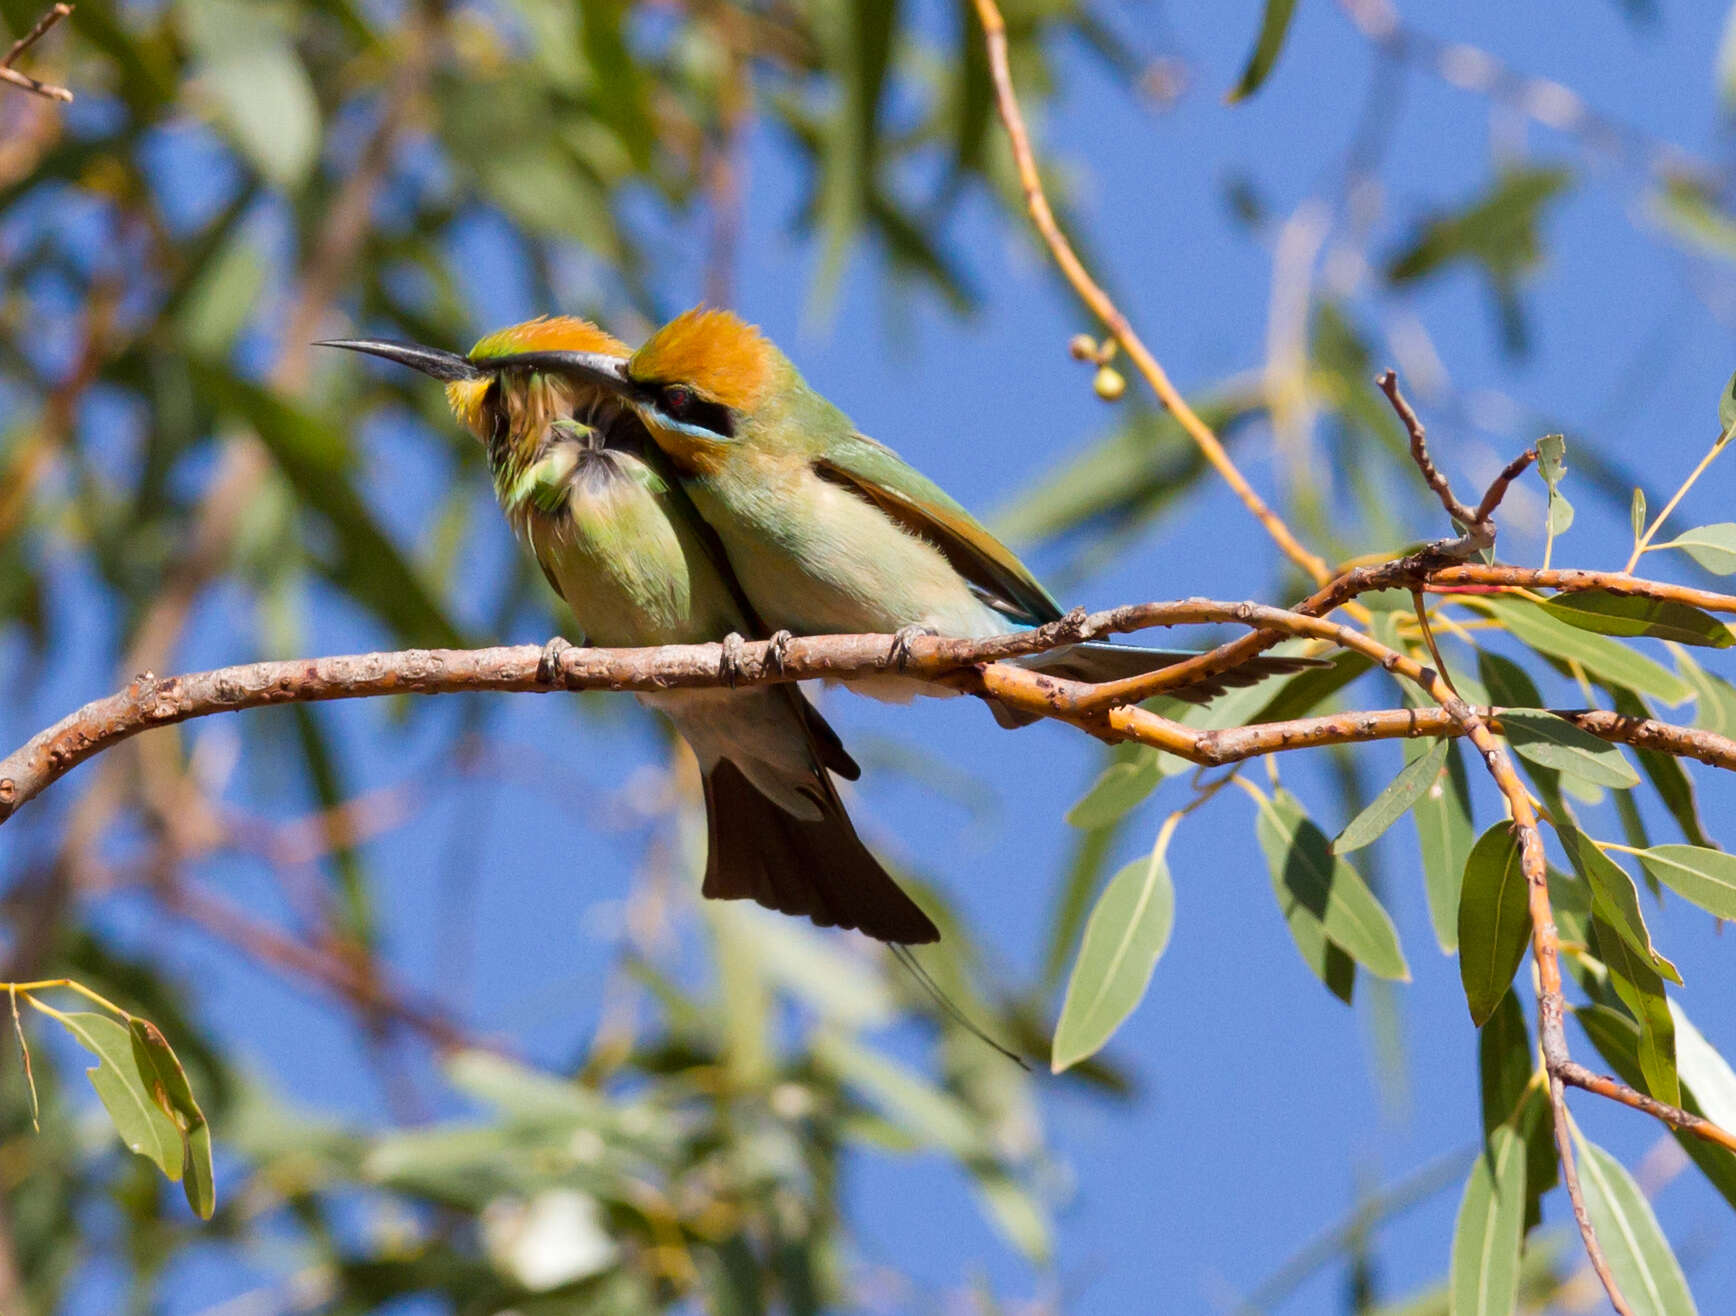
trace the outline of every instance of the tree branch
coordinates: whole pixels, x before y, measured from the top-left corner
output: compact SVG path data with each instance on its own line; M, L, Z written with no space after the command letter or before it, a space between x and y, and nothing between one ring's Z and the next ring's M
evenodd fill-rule
M1305 547L1276 512L1260 497L1226 452L1218 438L1178 392L1161 365L1108 294L1092 277L1057 223L1045 191L1009 69L1005 22L994 0L975 0L975 8L983 28L999 114L1009 140L1017 172L1032 221L1065 278L1088 308L1102 322L1164 405L1214 468L1289 559L1320 584L1331 575L1325 560Z
M6 54L0 57L0 80L47 99L69 103L75 98L68 88L42 82L18 71L13 66L15 61L63 19L72 13L73 5L65 3L56 3L50 7L24 35L14 42Z

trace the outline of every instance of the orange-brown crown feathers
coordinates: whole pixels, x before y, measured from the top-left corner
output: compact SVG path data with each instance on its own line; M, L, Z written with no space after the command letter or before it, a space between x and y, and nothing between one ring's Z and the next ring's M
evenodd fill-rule
M604 352L624 357L631 353L628 346L591 322L575 316L545 316L489 333L478 341L469 354L469 361L485 368L490 359L531 351L559 351ZM455 416L478 437L483 437L487 422L483 414L483 401L491 380L482 378L450 382L446 387L447 400Z
M737 411L753 412L760 405L773 382L778 350L754 327L727 310L701 307L688 310L657 331L632 357L628 369L632 378L640 382L680 383L691 387L707 398Z

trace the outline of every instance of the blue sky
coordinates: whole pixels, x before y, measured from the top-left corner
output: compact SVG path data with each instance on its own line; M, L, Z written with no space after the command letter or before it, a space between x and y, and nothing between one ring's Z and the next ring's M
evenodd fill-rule
M1407 822L1379 844L1380 872L1416 981L1391 993L1405 1071L1384 1081L1375 1071L1376 997L1365 978L1346 1010L1302 966L1274 905L1245 797L1228 790L1180 828L1170 858L1177 886L1177 929L1144 1003L1113 1044L1142 1089L1131 1106L1053 1095L1043 1109L1073 1182L1060 1201L1057 1275L1034 1278L978 1214L966 1179L938 1158L862 1158L850 1176L866 1258L937 1285L980 1271L1008 1295L1059 1288L1073 1310L1219 1311L1369 1190L1470 1145L1478 1121L1475 1049L1454 964L1434 949ZM1644 177L1413 68L1389 106L1385 209L1372 254L1391 254L1418 213L1467 200L1514 142L1589 177L1547 221L1549 262L1525 290L1534 350L1522 362L1503 357L1484 289L1463 272L1430 283L1402 306L1440 355L1442 389L1417 393L1443 466L1467 486L1551 427L1644 471L1656 506L1703 450L1733 357L1730 270L1684 255L1647 220ZM1184 390L1262 365L1272 273L1271 246L1228 221L1225 183L1245 175L1279 217L1314 196L1332 201L1372 74L1371 52L1334 5L1305 3L1274 80L1246 106L1220 104L1255 27L1255 6L1169 6L1163 47L1149 5L1113 9L1137 49L1184 56L1196 83L1173 110L1137 105L1082 51L1067 52L1060 106L1039 124L1041 147L1065 168L1095 256L1135 324ZM644 831L594 826L585 809L655 761L651 727L624 705L604 719L527 696L490 705L493 731L537 767L527 780L439 779L426 815L370 844L393 959L408 979L552 1062L589 1031L615 920ZM808 282L817 254L788 233L796 183L777 139L756 136L737 301L864 430L891 443L968 505L991 513L1114 422L1064 345L1088 324L1024 238L974 203L949 238L984 293L980 314L961 320L933 301L888 293L873 255L858 255L830 314L815 314ZM996 960L1028 978L1041 962L1050 898L1071 838L1060 817L1099 767L1098 747L1056 726L1006 734L973 701L928 701L895 709L829 693L825 712L870 767L851 804L871 843L935 876ZM1409 9L1419 25L1571 86L1603 113L1718 165L1730 151L1711 66L1723 19L1716 5L1663 3L1659 21L1634 26L1615 3L1519 6L1479 2ZM347 1024L224 949L176 930L176 957L202 1011L276 1083L314 1109L367 1120L380 1116L378 1093ZM1094 606L1188 595L1278 598L1278 556L1237 503L1214 486L1062 601ZM1736 1289L1728 1208L1687 1169L1656 1200L1706 1311ZM1714 1045L1736 1055L1728 944L1678 904L1653 929L1687 980L1681 1003ZM1458 1183L1379 1234L1379 1275L1391 1297L1444 1271ZM413 775L466 701L453 700L389 757L370 742L384 706L332 708L358 787ZM224 664L255 621L249 600L227 593L207 599L179 657L185 669ZM1586 494L1556 563L1619 566L1628 542L1626 514ZM531 305L481 231L470 289L478 331L555 308ZM891 740L978 777L994 801L981 817L872 749ZM510 537L492 524L466 544L457 594L479 621L503 578ZM1579 1099L1573 1109L1589 1135L1636 1166L1657 1143L1657 1128L1638 1116ZM11 740L107 687L101 670L72 671L47 682L35 706L3 715ZM318 599L301 621L308 650L347 652L379 641L367 620ZM442 957L456 846L477 855L464 971ZM168 1309L190 1312L258 1280L228 1263L195 1265ZM673 306L699 299L699 243L670 232L657 285ZM363 436L380 477L432 460L425 437L376 425ZM166 935L143 901L104 900L93 916L121 941ZM1736 468L1722 467L1689 498L1681 525L1727 518ZM262 913L278 898L262 870L231 861L209 875ZM1290 755L1282 779L1339 826L1319 763ZM1283 1310L1335 1311L1343 1275L1328 1267ZM96 635L112 622L89 614L90 582L71 577L55 605ZM1130 858L1185 789L1173 781L1144 809L1126 841ZM1700 776L1707 826L1730 839L1732 788ZM1277 477L1264 431L1237 449L1246 471L1268 492ZM1530 522L1504 525L1505 556L1533 562L1541 547L1533 499ZM288 817L270 782L241 772L234 798ZM1443 529L1419 490L1395 511L1418 536ZM215 755L232 734L217 718L193 733ZM1396 746L1371 753L1371 776L1397 769ZM86 1310L102 1310L110 1276L85 1285ZM400 503L392 524L414 543L417 514ZM1395 694L1368 682L1361 697L1391 707ZM1563 1228L1566 1203L1555 1197L1546 1227ZM1479 821L1498 812L1479 783Z

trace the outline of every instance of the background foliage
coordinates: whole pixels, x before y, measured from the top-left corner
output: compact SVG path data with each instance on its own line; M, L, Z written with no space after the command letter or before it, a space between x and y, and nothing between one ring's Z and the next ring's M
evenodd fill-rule
M1515 999L1484 983L1481 1090L1452 948L1455 879L1501 868L1499 808L1479 781L1421 851L1386 840L1354 861L1399 916L1390 946L1314 940L1327 985L1359 1002L1367 1045L1300 963L1264 889L1210 925L1219 964L1250 945L1257 969L1157 980L1145 1016L1197 1015L1222 1046L1209 1071L1155 1068L1143 1037L1055 1077L1024 1075L965 1034L868 946L691 898L697 846L689 766L645 752L656 727L620 698L509 712L485 699L357 710L278 709L136 741L87 768L5 830L6 979L70 975L156 1023L174 1043L217 1138L217 1213L205 1225L88 1111L78 1048L39 1036L40 1133L18 1065L0 1073L0 1309L14 1309L604 1311L1096 1304L1095 1258L1130 1255L1108 1291L1150 1297L1138 1228L1119 1236L1088 1205L1193 1161L1227 1196L1197 1224L1220 1240L1274 1182L1299 1201L1273 1247L1241 1256L1228 1290L1346 1310L1441 1311L1440 1294L1395 1303L1441 1278L1482 1109L1497 1183L1538 1139L1520 1091L1489 1085L1529 1053ZM878 3L86 3L28 61L79 99L0 98L0 720L11 742L130 675L308 652L545 637L563 623L499 524L473 452L414 379L314 359L309 340L348 329L461 347L494 322L553 308L597 316L629 338L702 295L757 311L761 289L736 286L770 233L801 259L781 287L845 354L907 361L868 309L895 327L1001 310L1007 285L1036 285L1013 336L1079 384L1063 408L1028 412L1019 356L931 363L917 406L948 419L907 438L861 389L849 408L974 504L1011 494L998 526L1070 591L1295 598L1302 585L1215 491L1175 427L1135 396L1106 414L1063 353L1073 313L1037 273L969 6ZM1287 47L1250 3L1214 37L1171 30L1162 8L1009 3L1015 75L1030 111L1082 116L1073 144L1095 172L1056 171L1057 198L1088 201L1098 176L1164 189L1165 162L1211 136L1231 164L1194 192L1213 230L1122 219L1107 205L1104 277L1174 338L1206 341L1177 375L1313 548L1338 561L1442 531L1371 377L1391 360L1420 393L1448 462L1481 477L1545 430L1566 429L1579 530L1552 551L1623 556L1633 486L1662 502L1711 440L1719 371L1657 398L1687 335L1727 353L1728 173L1672 145L1678 123L1627 126L1421 37L1366 60L1360 31L1325 5L1305 6ZM1194 885L1250 877L1360 814L1399 757L1329 752L1287 791L1224 792L1153 856L1154 795L1179 808L1190 783L1150 754L1087 764L927 707L878 715L870 760L895 785L875 813L947 934L928 967L989 1033L1044 1056L1093 903L1112 921L1137 882ZM1678 256L1665 324L1625 307L1624 358L1579 361L1603 407L1514 402L1558 351L1533 300L1553 251L1591 286L1607 224ZM1661 698L1704 726L1736 721L1736 691L1653 644L1658 675L1601 672L1523 623L1454 668L1513 705ZM1655 798L1534 753L1532 787L1632 847L1716 841L1718 813L1641 755ZM1682 1076L1727 1073L1677 1004L1599 976L1608 913L1582 966L1585 1033L1625 1076L1667 1086L1658 1035L1669 1030ZM1256 115L1356 56L1357 97L1312 153ZM1370 1075L1361 1104L1315 1153L1340 1166L1346 1222L1309 1190L1307 1107L1351 1072ZM893 823L921 791L1008 838L996 864L970 863ZM1643 908L1711 1009L1687 1010L1718 1045L1720 973L1704 918ZM1351 663L1339 689L1264 688L1213 707L1222 723L1392 697ZM1621 1116L1602 1209L1625 1212L1680 1172ZM1547 1211L1515 1282L1533 1303L1584 1304L1573 1251ZM1445 175L1398 140L1395 106L1445 77L1475 94L1422 109L1423 128L1475 140ZM1455 1049L1450 1115L1392 1165L1364 1152L1424 1093ZM1676 23L1696 50L1703 17L1611 5L1586 41L1617 59ZM1664 1223L1693 1276L1735 1174L1698 1153L1712 1188ZM1241 1032L1246 1014L1295 1012L1300 1037L1336 1039L1293 1072ZM1183 1127L1181 1086L1230 1117L1200 1143L1146 1141L1135 1119ZM1271 1148L1234 1150L1236 1107L1258 1129L1254 1086L1297 1116ZM1113 1157L1069 1174L1079 1112L1110 1124ZM935 1237L925 1190L960 1199L988 1228ZM1263 295L1215 307L1193 279L1229 279L1251 261ZM1394 1254L1379 1226L1421 1201L1427 1230ZM972 888L1016 884L1027 912L1001 922ZM1501 28L1514 68L1549 57L1545 42ZM1534 482L1507 517L1533 533L1546 515ZM1141 913L1142 945L1156 958L1171 920ZM984 765L1010 744L1022 796ZM36 19L35 0L0 0L10 31ZM1717 544L1659 570L1719 569ZM590 921L548 914L552 882ZM1670 440L1624 446L1641 414ZM1084 1058L1108 1035L1100 1019L1072 1038ZM1410 646L1399 598L1377 624ZM1379 979L1418 976L1414 1008ZM1430 1006L1429 975L1451 984L1452 1009ZM1728 87L1704 62L1669 74Z

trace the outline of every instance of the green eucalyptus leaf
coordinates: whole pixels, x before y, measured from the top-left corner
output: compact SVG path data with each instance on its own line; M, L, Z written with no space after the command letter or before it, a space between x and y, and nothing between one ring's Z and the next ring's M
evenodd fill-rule
M1720 918L1736 920L1736 855L1692 845L1664 845L1650 848L1638 856L1641 863L1658 881L1686 899Z
M1724 648L1736 643L1736 636L1725 623L1703 610L1684 603L1602 590L1586 590L1553 596L1543 606L1549 614L1573 626L1596 633L1621 637L1650 637L1689 645Z
M1280 907L1304 957L1322 978L1331 966L1321 942L1336 946L1379 977L1407 981L1410 975L1392 921L1355 868L1331 853L1329 840L1306 815L1299 801L1287 791L1279 790L1269 798L1261 796L1255 830L1267 860Z
M1592 922L1592 945L1608 972L1610 986L1640 1025L1637 1058L1647 1093L1672 1105L1680 1105L1681 1093L1675 1053L1675 1032L1662 979L1649 960L1630 946L1621 932L1614 929L1595 911Z
M193 1093L184 1069L162 1032L151 1022L134 1016L128 1021L138 1070L149 1081L152 1098L181 1132L183 1144L183 1189L190 1208L202 1219L210 1220L215 1208L213 1148L209 1125Z
M1531 934L1528 884L1521 867L1520 847L1512 823L1503 820L1486 830L1474 846L1467 861L1459 908L1458 929L1461 978L1474 1024L1480 1028L1487 1022L1504 996L1523 957Z
M1170 936L1174 913L1174 888L1165 858L1173 827L1164 826L1150 854L1123 867L1108 883L1090 915L1069 982L1053 1041L1051 1067L1056 1074L1100 1050L1139 1003Z
M1529 1088L1538 1063L1532 1049L1523 1010L1515 994L1510 992L1505 994L1478 1035L1478 1050L1482 1119L1485 1137L1491 1137L1499 1126L1513 1122Z
M1502 733L1519 755L1535 763L1603 786L1630 788L1640 784L1640 778L1618 747L1547 711L1536 709L1504 709L1498 714Z
M1087 791L1067 812L1065 819L1068 824L1082 830L1092 830L1108 826L1123 817L1147 798L1167 775L1165 759L1178 764L1184 761L1142 745L1133 760L1111 763Z
M170 1181L181 1181L185 1159L182 1131L155 1096L155 1074L142 1071L129 1027L108 1016L84 1011L52 1015L101 1063L85 1071L123 1143L134 1152L151 1160Z
M1736 686L1706 670L1681 646L1672 646L1672 652L1677 662L1678 671L1692 690L1695 703L1693 725L1727 736L1736 736Z
M1617 1159L1582 1137L1576 1138L1580 1153L1580 1173L1587 1209L1617 1286L1647 1316L1694 1316L1697 1310L1680 1267L1643 1191Z
M1727 435L1736 429L1736 373L1733 373L1720 394L1718 405L1718 416L1721 433Z
M1669 1005L1675 1029L1678 1070L1682 1085L1682 1107L1730 1128L1736 1117L1736 1079L1727 1063L1707 1044L1673 999ZM1639 1062L1640 1026L1626 1013L1609 1005L1591 1004L1578 1006L1573 1015L1606 1063L1627 1085L1643 1090L1647 1083ZM1736 1207L1736 1154L1681 1131L1673 1131L1676 1142L1727 1202Z
M1344 651L1332 656L1327 666L1309 668L1291 677L1278 688L1268 703L1249 719L1251 723L1286 721L1311 714L1322 704L1374 666L1373 660L1356 651Z
M1675 965L1654 948L1641 911L1637 890L1630 875L1592 840L1570 825L1557 823L1555 829L1573 870L1586 881L1591 891L1593 912L1619 934L1633 951L1646 959L1653 969L1680 985L1682 980Z
M1430 916L1438 944L1443 952L1451 955L1458 947L1458 912L1465 865L1476 838L1468 778L1463 752L1456 740L1447 742L1446 766L1415 804L1412 812L1418 840ZM1425 747L1415 742L1406 742L1406 755L1422 755Z
M1641 488L1635 486L1630 503L1630 522L1634 539L1637 544L1645 530L1647 505L1646 496Z
M1526 1211L1525 1182L1526 1148L1516 1128L1504 1123L1493 1130L1471 1169L1462 1197L1454 1229L1449 1272L1449 1310L1453 1316L1511 1316L1517 1305L1521 1249Z
M1539 474L1552 492L1565 476L1565 439L1561 433L1542 435L1537 444L1537 462Z
M1593 678L1655 696L1672 705L1680 703L1693 693L1681 679L1660 664L1609 637L1596 635L1566 624L1529 600L1508 596L1468 596L1467 603L1500 621L1516 638L1538 652L1566 661L1579 662Z
M1375 799L1345 827L1332 843L1333 853L1342 854L1364 847L1376 839L1436 784L1444 768L1449 742L1443 737L1434 740L1422 755L1410 761Z
M1690 844L1710 847L1712 841L1705 831L1699 812L1696 786L1678 756L1634 745L1633 750L1640 766ZM1651 716L1651 710L1631 691L1616 689L1612 691L1615 711L1625 716L1646 719ZM1651 844L1644 836L1643 822L1637 839L1629 843L1645 849ZM1618 801L1632 802L1630 795L1617 796Z
M1677 548L1685 552L1704 569L1713 574L1724 575L1736 574L1736 521L1706 525L1688 530L1667 543L1651 546L1655 549Z

